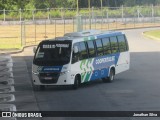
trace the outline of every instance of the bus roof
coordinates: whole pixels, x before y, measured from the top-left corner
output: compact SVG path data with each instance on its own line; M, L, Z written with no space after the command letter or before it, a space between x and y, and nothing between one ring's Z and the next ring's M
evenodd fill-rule
M89 30L87 31L77 32L67 33L62 37L57 37L54 39L47 39L50 41L54 40L61 41L70 40L76 42L91 40L103 38L108 37L119 35L125 34L119 31L104 31L102 32L98 30Z
M82 37L94 35L102 33L100 32L102 31L94 30L88 30L84 31L78 32L67 33L63 36L72 37Z

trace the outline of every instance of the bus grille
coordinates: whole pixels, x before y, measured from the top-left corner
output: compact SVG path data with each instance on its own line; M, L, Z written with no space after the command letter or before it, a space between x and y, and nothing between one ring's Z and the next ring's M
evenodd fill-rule
M43 83L48 84L53 83L57 83L60 73L40 73L39 76L40 82Z

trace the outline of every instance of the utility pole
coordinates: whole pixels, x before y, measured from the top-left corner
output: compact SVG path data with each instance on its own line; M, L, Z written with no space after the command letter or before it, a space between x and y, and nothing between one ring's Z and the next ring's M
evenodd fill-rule
M79 0L77 0L77 15L79 15Z
M101 23L101 31L102 29L103 17L103 5L102 0L101 1L101 20L102 18Z
M90 4L90 0L88 0L88 4L89 14L89 29L91 29L91 15Z
M77 0L77 10L76 21L77 29L78 33L80 30L81 32L83 28L81 15L79 13L79 0Z

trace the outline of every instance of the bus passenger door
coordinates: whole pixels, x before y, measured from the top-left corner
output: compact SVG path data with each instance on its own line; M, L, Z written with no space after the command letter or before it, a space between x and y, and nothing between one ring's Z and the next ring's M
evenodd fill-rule
M117 74L124 71L128 70L129 68L130 58L129 60L130 57L129 52L123 52L121 53L120 54L117 62L116 69L116 74Z

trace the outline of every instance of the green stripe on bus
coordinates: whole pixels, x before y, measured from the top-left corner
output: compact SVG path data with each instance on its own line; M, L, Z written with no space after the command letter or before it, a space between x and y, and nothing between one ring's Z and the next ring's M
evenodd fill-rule
M87 41L88 39L88 37L86 37L85 36L84 41Z
M88 64L93 62L92 61L92 59L93 61L92 57L91 59L88 59L87 63L86 67L87 65L87 68L89 68Z
M91 35L90 40L94 40L95 38L96 37L92 36Z
M82 65L85 65L86 60L82 60L81 65L80 63L80 68L82 71L82 68L83 70Z
M83 40L85 41L97 39L96 38L95 36L91 36L89 37L84 37Z
M81 73L81 78L82 82L83 82L85 75L85 73Z
M90 81L89 80L91 74L92 73L88 72L85 78L85 81L84 82Z

